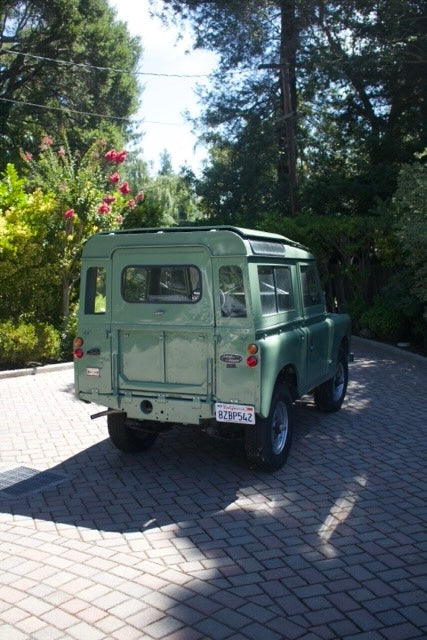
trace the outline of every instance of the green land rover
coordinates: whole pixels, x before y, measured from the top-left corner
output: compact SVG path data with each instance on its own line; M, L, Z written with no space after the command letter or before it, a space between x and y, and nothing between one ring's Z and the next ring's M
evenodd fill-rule
M336 412L341 406L347 389L350 342L350 320L347 315L327 313L314 258L305 247L280 235L232 227L180 227L107 232L94 235L86 243L83 251L78 336L74 342L75 388L78 399L108 407L91 417L107 416L108 430L112 443L123 452L141 451L152 445L161 432L175 425L196 425L209 431L216 430L221 436L242 435L249 462L264 469L276 470L285 462L291 444L293 401L312 391L317 409Z

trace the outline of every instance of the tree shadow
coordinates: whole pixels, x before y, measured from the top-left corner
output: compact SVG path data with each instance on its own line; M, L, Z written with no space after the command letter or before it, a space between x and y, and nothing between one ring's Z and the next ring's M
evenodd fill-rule
M102 440L48 470L58 478L53 486L31 488L32 479L26 481L21 494L18 485L14 487L14 496L6 489L0 491L0 506L3 511L30 517L99 531L123 533L149 530L179 523L192 522L224 512L240 498L244 499L249 487L253 487L270 506L274 497L296 487L301 478L321 477L325 470L324 446L345 449L347 445L346 429L352 426L356 413L345 407L339 414L329 415L318 413L311 397L307 396L296 404L294 441L286 467L273 474L248 468L241 442L214 439L191 427L176 427L160 436L152 449L137 455L126 455L116 450L108 439ZM73 385L66 385L61 391L68 395L73 394ZM358 394L357 385L353 383L352 395ZM260 490L265 486L271 489L268 495ZM327 470L328 477L334 476L332 469Z
M131 624L150 635L150 624L163 624L181 640L197 638L260 637L280 639L311 637L334 638L381 629L383 636L390 622L373 615L368 606L376 594L383 594L392 609L420 598L414 569L421 560L420 551L404 533L405 528L421 536L420 499L414 490L423 473L420 399L415 407L411 405L417 372L406 368L407 378L400 383L398 399L386 395L397 372L393 361L377 363L374 359L356 363L346 402L340 412L333 414L318 413L309 395L295 405L295 437L286 466L273 474L247 469L241 446L208 438L194 429L176 429L161 435L152 449L138 456L127 456L116 451L107 439L98 442L50 469L65 478L58 485L14 499L0 491L0 502L3 511L107 533L131 534L133 541L150 541L152 551L161 538L163 545L169 544L183 569L171 575L168 556L141 563L141 585L157 585L157 617L154 622L152 606L133 617ZM396 404L405 405L408 428L402 432L402 418L396 419ZM407 622L412 614L409 610L398 614Z

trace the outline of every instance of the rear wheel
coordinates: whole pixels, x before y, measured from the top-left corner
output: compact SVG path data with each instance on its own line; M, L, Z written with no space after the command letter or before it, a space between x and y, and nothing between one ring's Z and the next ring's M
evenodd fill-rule
M317 408L322 411L327 412L333 412L337 411L341 408L346 392L348 381L348 362L346 354L340 350L338 357L334 376L314 389L314 400Z
M269 416L265 418L257 418L256 426L247 426L245 433L245 447L248 460L257 466L266 470L275 470L280 468L285 462L291 446L293 423L293 408L291 396L289 390L284 385L277 385L273 395Z
M138 427L139 423L135 420L128 419L125 412L108 414L107 419L108 431L111 441L116 448L125 453L136 453L147 449L151 447L158 437L158 433L146 431Z

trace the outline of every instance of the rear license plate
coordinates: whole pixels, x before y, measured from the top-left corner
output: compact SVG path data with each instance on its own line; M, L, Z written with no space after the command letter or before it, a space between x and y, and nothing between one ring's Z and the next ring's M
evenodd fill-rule
M215 406L216 420L220 422L255 425L255 411L253 406L235 404L221 403L216 403Z

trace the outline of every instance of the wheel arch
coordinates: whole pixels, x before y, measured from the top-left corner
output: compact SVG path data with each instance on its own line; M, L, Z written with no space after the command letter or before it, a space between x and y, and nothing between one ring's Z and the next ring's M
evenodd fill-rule
M285 385L289 390L293 401L297 400L298 394L298 376L296 368L293 364L287 364L279 373L276 382L275 387L278 383Z
M350 351L350 342L348 336L344 336L341 340L338 349L338 353L343 352L347 357Z
M267 388L264 388L261 395L262 399L261 412L261 416L266 417L268 416L270 409L272 400L276 389L279 384L286 386L289 390L293 402L299 397L298 386L298 375L297 368L292 363L288 363L279 371L275 378L272 377L266 381L265 381Z

